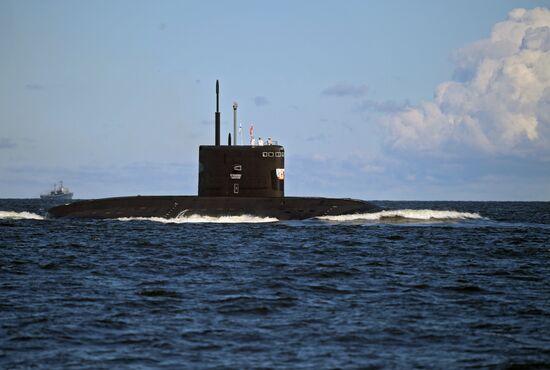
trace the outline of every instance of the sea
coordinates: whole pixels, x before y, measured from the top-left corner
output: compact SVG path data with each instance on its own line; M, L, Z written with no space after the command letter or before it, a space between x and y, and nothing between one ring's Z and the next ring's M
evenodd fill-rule
M0 199L0 369L410 369L486 368L491 369L550 369L550 202L465 202L377 201L384 210L379 213L294 221L258 218L251 215L215 218L80 220L47 218L48 204L38 200Z

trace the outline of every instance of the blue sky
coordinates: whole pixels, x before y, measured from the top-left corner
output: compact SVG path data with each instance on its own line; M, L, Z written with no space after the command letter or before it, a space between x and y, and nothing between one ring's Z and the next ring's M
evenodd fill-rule
M313 195L369 199L518 200L550 200L550 77L544 72L550 68L550 1L275 1L0 1L0 197L35 197L61 179L81 198L142 194L197 194L198 145L213 143L214 80L221 80L222 138L232 127L232 101L239 102L239 120L246 129L253 122L256 136L271 136L286 147L286 195Z

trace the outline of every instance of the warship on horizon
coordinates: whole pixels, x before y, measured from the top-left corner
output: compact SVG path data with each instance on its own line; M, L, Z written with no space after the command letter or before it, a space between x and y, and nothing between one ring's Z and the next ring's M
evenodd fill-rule
M40 195L41 200L71 200L73 196L73 193L67 188L63 186L63 182L61 180L59 183L55 183L52 190L49 191Z

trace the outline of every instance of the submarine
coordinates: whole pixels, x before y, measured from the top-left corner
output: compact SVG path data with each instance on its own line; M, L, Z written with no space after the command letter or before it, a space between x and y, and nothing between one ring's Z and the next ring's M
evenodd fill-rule
M248 215L265 218L275 218L279 220L301 220L323 216L331 216L379 212L381 208L367 201L345 198L303 197L284 196L285 173L284 168L285 151L283 145L236 145L235 139L232 146L230 133L227 145L220 145L219 81L216 82L215 145L199 145L198 195L166 196L128 196L79 201L50 208L47 214L53 218L89 218L94 219L139 218L150 218L155 217L168 219L186 217L194 215L215 217Z

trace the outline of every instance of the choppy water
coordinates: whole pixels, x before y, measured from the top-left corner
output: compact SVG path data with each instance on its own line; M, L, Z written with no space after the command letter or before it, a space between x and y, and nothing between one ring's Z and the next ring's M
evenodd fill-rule
M43 219L46 206L38 201L0 199L0 368L363 368L550 368L550 203L464 202L378 202L393 210L374 215L287 222L246 217L226 219L133 220L84 221Z

